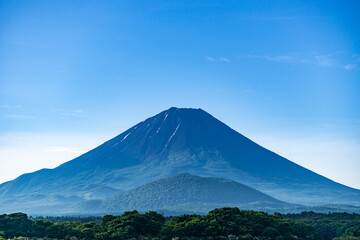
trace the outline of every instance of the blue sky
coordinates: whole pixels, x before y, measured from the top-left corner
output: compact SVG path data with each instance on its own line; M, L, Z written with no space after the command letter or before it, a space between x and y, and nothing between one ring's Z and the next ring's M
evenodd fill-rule
M53 167L90 149L125 130L140 121L172 106L202 108L238 131L266 147L298 163L332 179L350 186L360 188L360 178L358 174L360 167L360 27L360 3L356 1L248 1L0 1L0 177L0 182L12 179L22 173L45 167Z

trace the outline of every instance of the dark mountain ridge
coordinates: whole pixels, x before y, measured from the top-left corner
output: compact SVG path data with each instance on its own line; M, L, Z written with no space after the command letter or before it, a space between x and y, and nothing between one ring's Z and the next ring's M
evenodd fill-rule
M168 212L189 212L206 213L213 209L228 206L238 207L242 209L265 210L270 211L276 209L293 208L297 206L280 201L256 190L234 181L222 178L203 177L187 174L179 174L168 177L145 184L112 197L101 200L89 200L76 205L68 212L73 213L113 214L136 209L140 211L159 211L164 210Z
M12 181L0 185L0 202L4 209L22 209L32 206L53 205L92 199L102 199L164 177L181 173L188 173L201 176L220 177L231 179L263 192L284 201L303 204L333 204L338 203L345 204L360 205L360 191L344 186L317 174L290 161L262 147L235 131L206 112L200 109L188 109L170 108L138 124L96 148L54 169L45 169L32 173L23 175Z

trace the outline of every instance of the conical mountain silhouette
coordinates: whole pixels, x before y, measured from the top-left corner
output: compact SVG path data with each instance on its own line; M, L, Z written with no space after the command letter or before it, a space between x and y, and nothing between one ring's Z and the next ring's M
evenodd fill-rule
M170 108L138 124L112 139L75 159L65 163L54 169L45 169L32 173L23 175L12 181L0 185L0 203L7 209L15 209L40 204L55 204L75 202L85 199L95 199L104 198L115 194L167 176L182 173L189 173L197 175L228 178L254 188L281 200L294 203L307 204L343 203L360 205L360 191L334 182L294 163L262 147L232 129L203 110L196 109Z

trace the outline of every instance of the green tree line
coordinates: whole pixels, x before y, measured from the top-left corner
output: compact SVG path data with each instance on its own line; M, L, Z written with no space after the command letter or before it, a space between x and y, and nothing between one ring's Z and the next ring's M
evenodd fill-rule
M360 214L338 213L331 213L327 214L321 213L316 213L311 211L309 212L303 212L300 214L288 214L284 215L284 217L298 222L313 226L320 235L321 240L330 240L334 239L339 240L360 240Z
M236 208L222 208L211 211L206 215L184 215L166 218L162 215L155 212L147 212L142 214L136 211L132 211L126 212L119 216L107 215L101 218L101 222L69 221L62 222L60 217L56 222L52 222L47 219L29 219L27 215L23 213L4 214L0 216L0 239L67 239L71 240L82 239L108 240L117 239L157 239L161 240L170 239L182 240L189 239L193 240L208 239L233 239L280 240L303 239L310 240L325 239L322 231L319 232L311 223L305 221L306 217L314 219L317 215L302 213L304 214L282 215L277 213L273 214L268 214L263 212L247 211L243 211ZM360 239L360 226L358 221L359 215L357 219L351 218L347 218L347 224L342 223L336 226L337 219L330 217L333 228L343 228L336 233L336 239ZM295 215L299 215L297 220ZM91 220L99 220L95 218Z

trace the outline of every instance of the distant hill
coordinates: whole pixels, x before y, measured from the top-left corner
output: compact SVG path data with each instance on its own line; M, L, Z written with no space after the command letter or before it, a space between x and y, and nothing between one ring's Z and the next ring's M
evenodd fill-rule
M287 209L283 212L290 213L296 213L307 212L326 213L324 214L331 213L342 213L346 212L347 213L351 213L360 214L360 207L356 206L341 204L327 204L329 205L311 206L298 206L293 208Z
M236 206L245 209L270 210L275 209L295 207L294 205L283 202L269 196L256 190L234 181L221 178L201 177L188 174L179 174L148 183L110 198L105 199L101 201L87 201L76 205L69 211L72 213L122 213L122 212L136 209L140 211L146 211L151 210L155 211L184 213L188 212L205 213L213 209L228 206Z
M0 185L0 212L21 211L34 212L48 208L50 210L56 207L60 209L65 205L93 199L103 199L153 181L169 176L181 173L188 173L201 176L220 177L234 180L283 201L293 203L313 205L336 204L348 204L360 206L360 190L347 187L326 178L296 164L260 146L234 130L201 109L170 108L138 124L96 148L80 156L53 169L46 169L23 175L12 181L7 182Z

